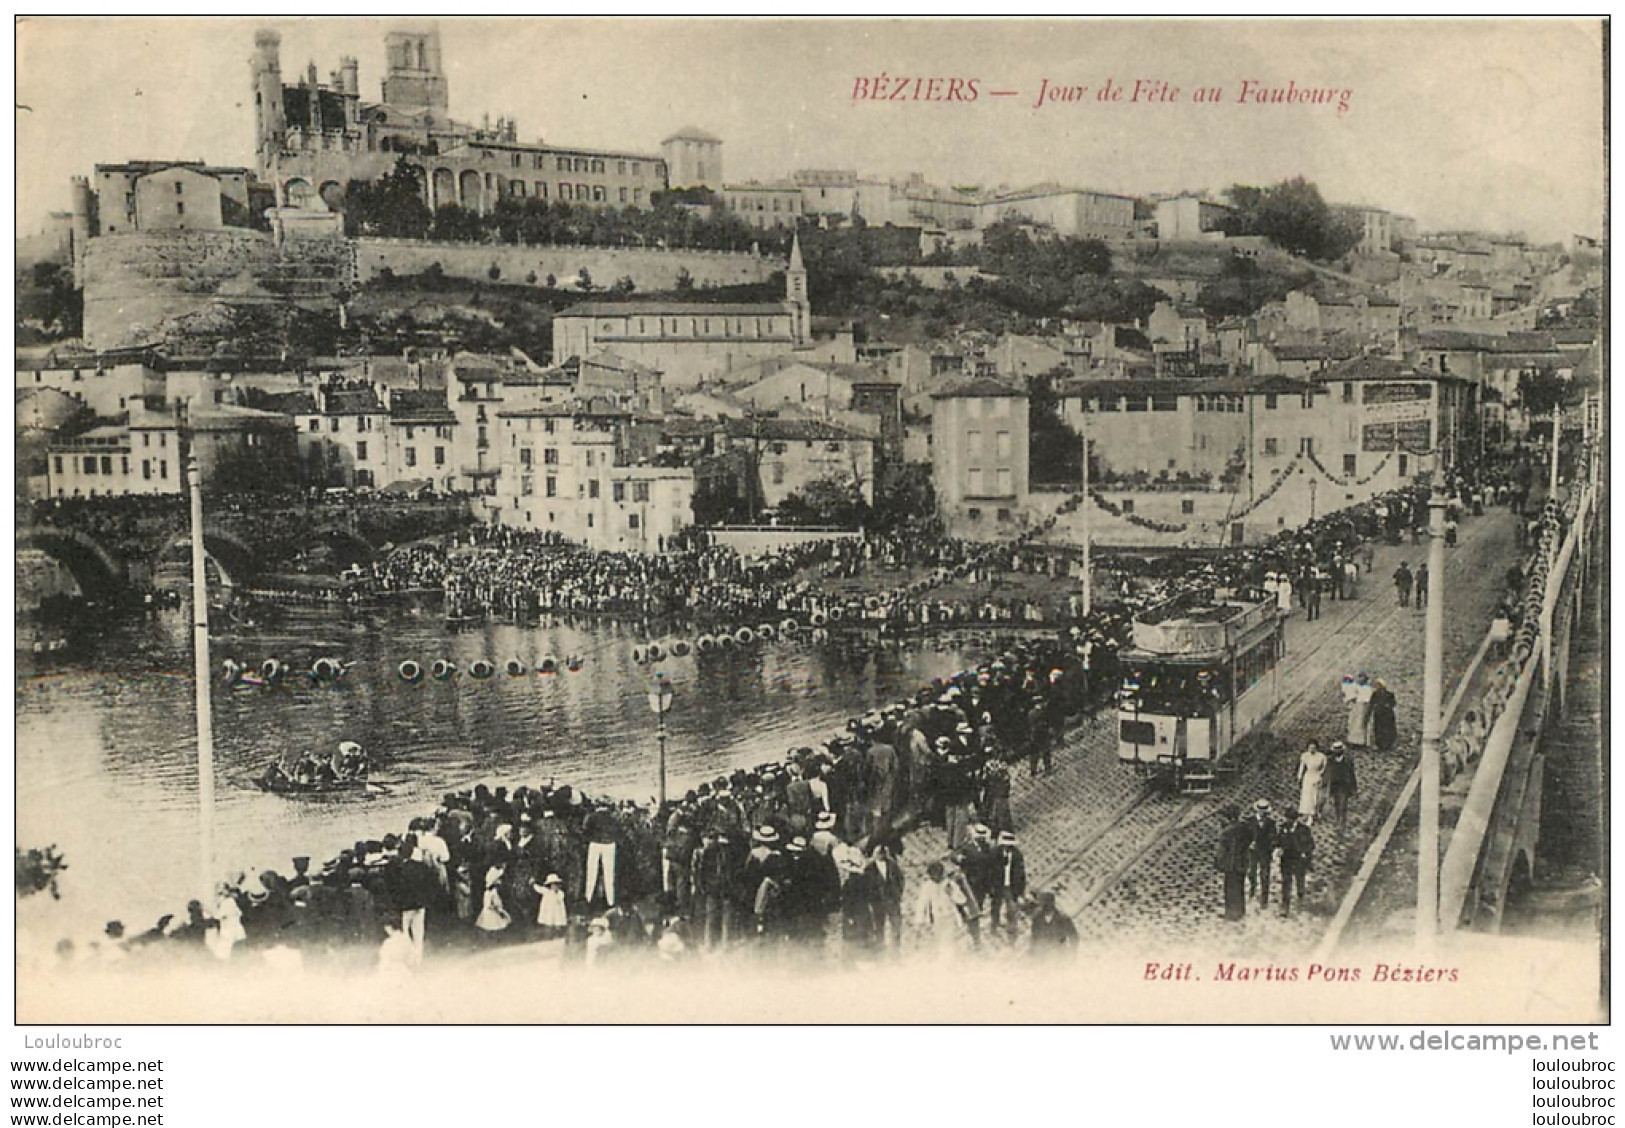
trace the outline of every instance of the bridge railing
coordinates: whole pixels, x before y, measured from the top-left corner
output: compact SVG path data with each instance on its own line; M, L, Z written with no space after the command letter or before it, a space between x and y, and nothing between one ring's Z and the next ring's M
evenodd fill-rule
M1521 816L1528 780L1522 777L1535 768L1534 749L1548 716L1555 671L1566 667L1565 649L1569 633L1564 602L1572 600L1585 569L1574 565L1584 559L1596 503L1595 491L1588 485L1577 483L1581 491L1572 521L1548 574L1533 652L1516 679L1506 705L1488 733L1465 801L1449 838L1441 866L1439 888L1439 919L1446 929L1471 925L1478 917L1482 873L1489 846Z

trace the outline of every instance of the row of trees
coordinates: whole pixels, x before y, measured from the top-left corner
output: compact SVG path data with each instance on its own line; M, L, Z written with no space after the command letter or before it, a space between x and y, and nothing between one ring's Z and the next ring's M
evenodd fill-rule
M1271 186L1259 187L1235 184L1224 194L1235 211L1224 228L1227 235L1261 235L1285 251L1319 261L1334 261L1350 253L1362 238L1362 232L1352 221L1334 211L1323 199L1316 185L1300 176Z
M351 181L346 190L344 215L346 234L444 241L633 247L637 246L742 251L758 246L764 253L782 254L788 251L788 234L755 229L725 210L721 199L700 189L655 194L649 208L594 206L504 194L485 214L454 204L446 204L431 212L425 201L421 171L403 161L376 181Z

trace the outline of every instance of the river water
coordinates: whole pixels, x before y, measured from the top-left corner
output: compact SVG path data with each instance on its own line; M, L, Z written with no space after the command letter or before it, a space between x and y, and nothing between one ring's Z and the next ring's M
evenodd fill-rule
M438 616L399 611L292 617L272 631L227 633L212 642L216 668L227 655L255 665L273 655L297 665L322 652L358 663L340 684L214 692L217 796L214 869L222 876L274 866L287 872L292 855L310 855L317 865L354 841L403 830L409 817L432 812L441 794L483 782L513 786L555 778L596 794L643 799L656 793L657 728L646 698L652 668L635 664L631 651L642 639L622 626L545 622L538 626L494 624L450 634ZM84 937L115 917L137 931L165 912L181 913L199 883L196 757L189 625L180 611L112 623L69 662L19 672L17 716L17 845L26 848L55 844L68 861L60 903L30 897L29 920L38 927ZM967 656L921 644L772 643L661 662L677 693L668 718L668 785L675 794L731 768L774 760L792 746L828 740L852 716L962 668ZM279 753L326 752L346 738L360 742L373 757L383 795L291 798L259 792L250 781ZM580 672L406 684L395 672L402 659L450 658L466 670L477 658L535 666L545 655L582 657Z

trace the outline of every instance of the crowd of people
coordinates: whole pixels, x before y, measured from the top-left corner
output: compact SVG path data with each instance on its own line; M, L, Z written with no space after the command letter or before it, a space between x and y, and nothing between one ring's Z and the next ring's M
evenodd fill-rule
M319 868L295 858L292 875L271 870L222 885L213 906L194 901L183 921L165 917L149 940L116 942L120 952L150 947L226 960L259 950L282 960L413 966L434 950L530 941L558 941L560 951L592 963L638 957L668 960L733 949L772 958L791 953L857 962L894 956L906 947L937 958L1013 946L1040 957L1075 947L1076 932L1045 891L1030 889L1010 804L1011 772L1046 773L1068 717L1080 708L1077 657L1059 642L1018 649L849 722L845 732L819 747L792 748L783 760L719 776L658 807L592 797L556 780L517 789L481 787L445 796L437 810L382 838L358 842ZM902 863L909 831L923 823L942 827L948 848L910 882Z

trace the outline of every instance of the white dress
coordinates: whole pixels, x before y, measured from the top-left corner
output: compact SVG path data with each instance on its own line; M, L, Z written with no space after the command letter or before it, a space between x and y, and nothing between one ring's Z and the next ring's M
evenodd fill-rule
M1300 758L1300 791L1298 811L1300 817L1311 823L1318 812L1323 796L1323 779L1327 761L1325 754L1315 750L1306 750Z

